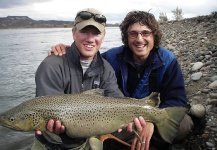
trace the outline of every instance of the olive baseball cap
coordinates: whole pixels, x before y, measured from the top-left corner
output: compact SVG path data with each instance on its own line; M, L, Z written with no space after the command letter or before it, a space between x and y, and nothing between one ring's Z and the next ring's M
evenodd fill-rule
M99 10L92 8L85 8L87 9L83 9L79 11L78 12L75 18L74 25L78 30L80 30L87 26L91 25L97 28L100 32L104 32L106 24L106 18Z

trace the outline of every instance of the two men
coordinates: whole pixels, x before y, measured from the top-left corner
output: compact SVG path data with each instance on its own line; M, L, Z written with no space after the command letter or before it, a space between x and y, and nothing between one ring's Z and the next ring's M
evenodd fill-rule
M172 107L176 106L185 107L187 106L187 102L184 80L181 69L175 56L172 52L160 46L162 34L157 21L151 13L143 11L131 11L126 16L120 26L122 41L124 45L110 49L101 55L111 64L111 65L115 71L117 82L124 95L124 96L136 98L140 99L150 95L153 92L160 92L160 99L159 108ZM142 124L137 123L137 131L143 142L142 145L137 138L133 138L131 149L149 149L149 145L162 149L168 146L168 143L162 140L153 124L149 122L144 123L142 119L138 121ZM193 126L193 123L190 117L186 114L180 125L179 132L175 140L179 141L184 139L188 134ZM57 52L61 54L65 52L65 45L60 44L52 48L52 52ZM128 130L131 132L132 128L128 126ZM115 145L111 143L110 146Z

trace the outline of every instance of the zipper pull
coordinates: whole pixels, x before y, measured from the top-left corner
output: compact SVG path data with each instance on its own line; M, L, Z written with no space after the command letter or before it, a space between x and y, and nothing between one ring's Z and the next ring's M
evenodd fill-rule
M140 79L140 74L138 74L138 78Z
M81 86L81 90L83 93L84 89L84 86L82 82Z

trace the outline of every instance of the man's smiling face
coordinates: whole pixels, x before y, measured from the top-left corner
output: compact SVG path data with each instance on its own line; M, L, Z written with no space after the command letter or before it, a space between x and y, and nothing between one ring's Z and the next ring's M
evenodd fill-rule
M147 58L150 52L153 48L154 46L154 37L150 28L149 28L145 25L142 24L138 22L133 24L128 28L128 45L132 51L133 53L134 61L138 62L145 61ZM138 36L132 37L130 36L130 34L135 34Z

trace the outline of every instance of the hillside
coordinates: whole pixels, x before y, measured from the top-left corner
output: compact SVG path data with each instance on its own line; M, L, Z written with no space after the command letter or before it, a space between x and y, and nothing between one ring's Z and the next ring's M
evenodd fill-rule
M0 18L0 29L4 29L19 28L61 28L72 27L74 22L72 21L67 21L49 20L34 20L30 18L27 16L8 16L4 18ZM119 26L116 24L107 24L107 26Z
M173 149L183 150L182 148L189 150L203 150L214 149L216 150L217 146L217 13L212 15L195 17L195 18L186 19L179 21L172 21L165 23L161 23L160 25L164 35L162 45L167 48L174 52L177 57L183 72L185 80L188 101L190 106L198 106L197 109L205 111L205 117L199 118L194 118L195 127L192 133L188 139L181 145L179 145Z
M17 28L44 28L61 27L72 27L73 22L71 21L63 21L49 20L45 21L43 20L39 20L37 21L32 19L27 16L8 16L4 18L0 18L0 29Z

